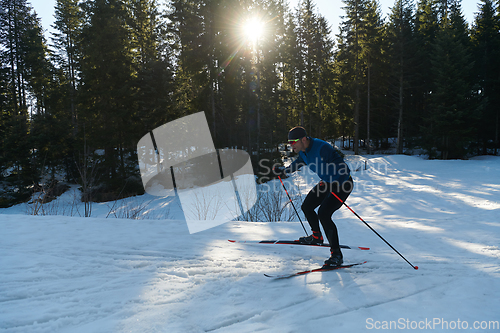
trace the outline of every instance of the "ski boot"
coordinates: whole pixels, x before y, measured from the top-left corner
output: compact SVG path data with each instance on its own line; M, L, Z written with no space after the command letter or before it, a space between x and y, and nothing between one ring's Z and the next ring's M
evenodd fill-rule
M321 232L313 232L313 234L308 236L300 237L298 241L302 244L321 245L324 241Z
M340 251L338 252L331 252L331 255L329 259L325 260L324 265L325 266L330 266L337 267L342 265L343 261L343 257L341 252Z

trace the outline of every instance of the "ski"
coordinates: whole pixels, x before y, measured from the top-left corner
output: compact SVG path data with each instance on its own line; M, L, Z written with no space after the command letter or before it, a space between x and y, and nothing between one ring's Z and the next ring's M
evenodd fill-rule
M348 268L355 266L361 265L367 262L368 261L366 261L357 263L338 266L325 266L318 268L310 270L303 271L287 274L280 274L276 275L268 274L263 274L267 277L277 279L281 279L290 278L296 276L304 275L309 273L318 272L323 272Z
M297 240L272 240L250 241L246 241L228 240L229 242L236 243L240 243L261 244L274 244L295 245L315 246L320 247L330 247L330 245L326 243L322 244L305 244L301 243ZM353 246L345 245L340 245L340 248L345 249L366 250L370 250L370 248L366 247Z

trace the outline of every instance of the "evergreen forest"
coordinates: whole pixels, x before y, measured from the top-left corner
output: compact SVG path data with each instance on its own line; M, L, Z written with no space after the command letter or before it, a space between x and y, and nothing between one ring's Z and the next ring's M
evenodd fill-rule
M138 140L159 125L204 110L216 148L234 147L242 149L259 158L285 141L290 127L303 125L311 136L323 139L343 139L344 147L358 154L384 152L392 145L396 154L425 153L429 158L458 159L484 154L498 154L499 144L500 86L500 0L478 0L474 22L465 22L460 0L395 0L389 14L384 18L378 0L342 0L344 10L340 26L334 27L322 16L313 0L301 0L296 8L291 8L285 0L56 0L54 24L48 37L37 14L28 0L0 0L0 208L28 199L34 191L45 188L56 189L60 180L81 184L84 200L104 201L143 192L137 162Z

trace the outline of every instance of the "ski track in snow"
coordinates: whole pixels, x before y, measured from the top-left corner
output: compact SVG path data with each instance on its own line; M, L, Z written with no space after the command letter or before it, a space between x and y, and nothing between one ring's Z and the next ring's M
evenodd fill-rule
M129 220L56 216L33 217L21 214L21 207L2 210L0 217L0 332L286 332L320 331L325 332L367 332L367 320L396 321L401 318L419 322L439 318L446 321L467 321L470 332L474 321L500 321L500 158L493 157L467 161L429 161L407 156L353 157L347 157L352 169L364 158L368 160L369 169L352 172L357 186L347 203L410 261L421 268L415 271L344 207L334 214L342 243L370 247L370 251L343 251L345 262L369 261L364 265L338 271L314 273L283 280L265 278L263 273L285 273L319 267L328 256L328 249L287 245L233 244L226 240L293 239L304 234L299 222L230 222L190 236L185 222L178 220ZM315 181L314 177L303 172L285 180L291 191L300 190L304 195ZM492 327L477 332L499 332L498 328ZM432 331L448 331L440 325Z

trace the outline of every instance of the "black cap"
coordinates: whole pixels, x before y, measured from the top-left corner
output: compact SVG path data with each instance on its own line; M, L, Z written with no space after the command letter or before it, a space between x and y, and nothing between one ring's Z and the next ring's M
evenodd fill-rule
M306 130L302 127L300 126L299 126L292 128L289 132L288 136L288 140L293 140L300 139L307 136Z

